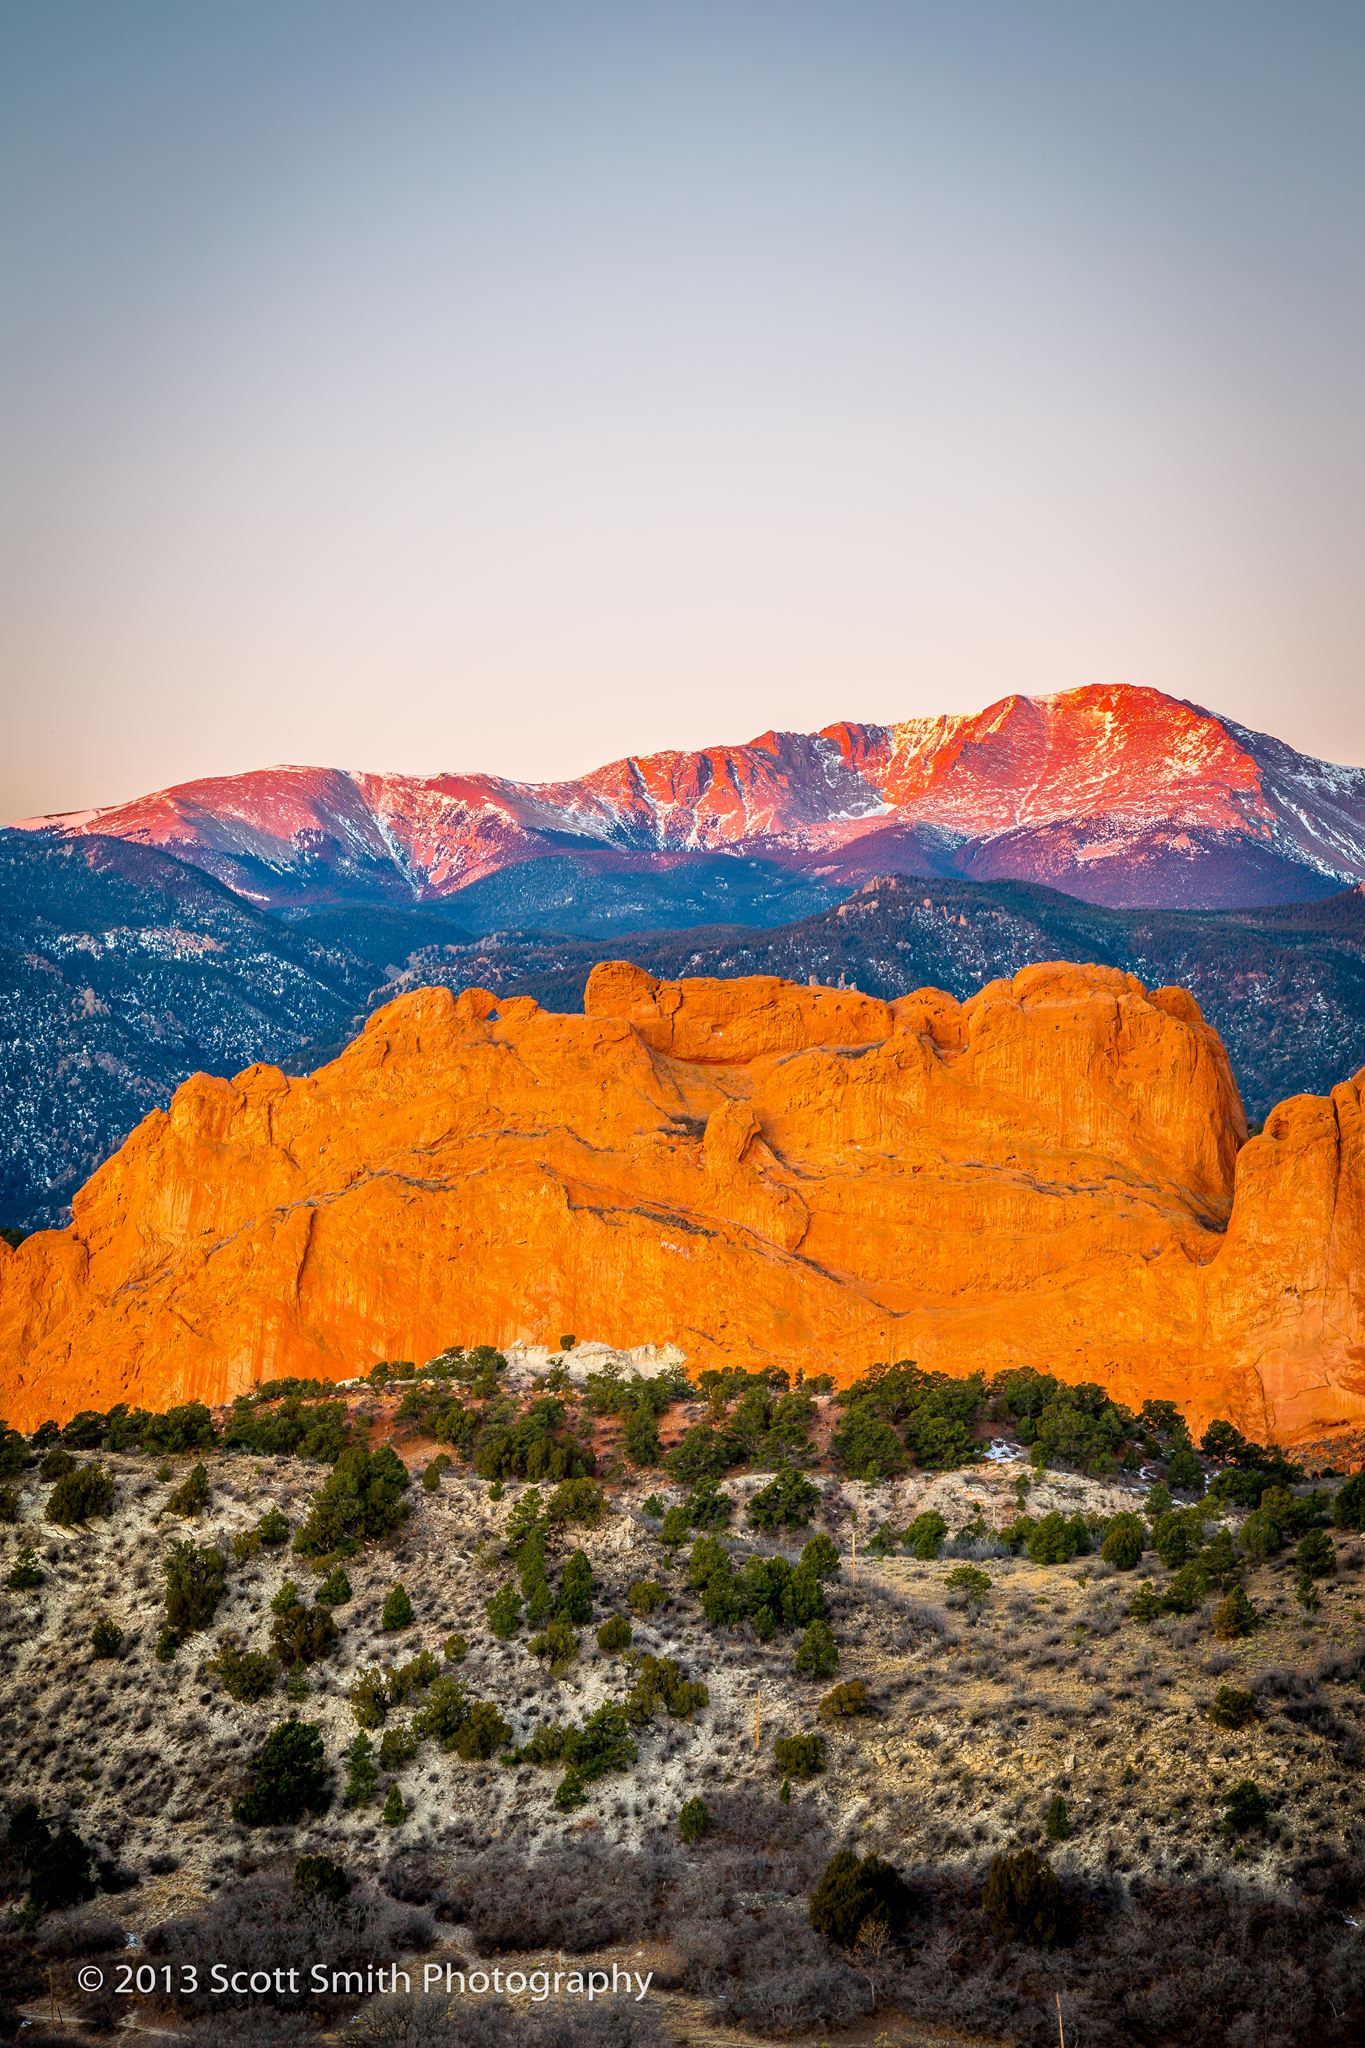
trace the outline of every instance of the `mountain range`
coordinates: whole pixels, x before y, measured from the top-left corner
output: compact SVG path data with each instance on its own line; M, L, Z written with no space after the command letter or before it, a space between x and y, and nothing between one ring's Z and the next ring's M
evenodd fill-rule
M25 821L26 827L69 837L96 834L158 848L213 875L250 901L278 911L325 905L454 902L483 887L470 912L484 926L538 897L630 897L627 918L642 927L697 920L648 908L716 885L716 855L756 857L764 869L738 885L741 904L769 923L821 906L814 899L782 900L790 889L840 892L880 874L1033 881L1106 905L1217 908L1305 900L1365 879L1365 769L1331 766L1198 707L1144 688L1086 687L1039 699L1009 695L978 714L911 719L891 726L837 722L813 734L768 732L746 744L622 758L573 781L533 784L466 772L423 777L286 766L185 784L111 808ZM516 886L487 887L513 870ZM530 864L556 862L548 878Z

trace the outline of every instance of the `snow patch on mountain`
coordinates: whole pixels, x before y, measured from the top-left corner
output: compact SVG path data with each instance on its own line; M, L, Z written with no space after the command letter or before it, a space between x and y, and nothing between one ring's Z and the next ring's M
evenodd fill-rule
M767 731L744 745L623 757L573 781L533 784L478 774L409 775L288 766L193 782L110 808L24 822L67 838L95 832L161 848L201 867L251 900L284 910L319 903L410 902L452 895L521 861L596 850L701 856L735 849L805 869L811 857L851 850L868 833L905 828L900 844L884 843L891 871L985 873L1037 880L1117 904L1170 901L1183 888L1190 906L1291 899L1365 879L1365 770L1322 763L1194 705L1140 687L1090 686L1036 699L1009 694L978 713L914 718L889 726L841 722L813 734Z

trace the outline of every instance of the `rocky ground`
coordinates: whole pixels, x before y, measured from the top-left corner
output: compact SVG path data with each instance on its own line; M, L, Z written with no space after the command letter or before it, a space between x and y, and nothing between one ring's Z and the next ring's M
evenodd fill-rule
M346 1563L354 1597L336 1610L339 1639L286 1698L282 1685L251 1705L230 1699L209 1664L225 1632L263 1648L276 1595L291 1577L311 1598L317 1575L284 1544L233 1562L213 1626L159 1661L164 1555L176 1538L229 1548L275 1507L297 1528L325 1471L301 1459L208 1455L209 1503L189 1522L167 1504L194 1460L104 1455L117 1492L112 1514L71 1529L44 1521L45 1484L25 1475L18 1523L2 1531L5 1570L25 1540L37 1549L43 1585L0 1593L0 1724L10 1805L25 1798L78 1827L99 1860L106 1895L52 1927L115 1915L135 1955L165 1953L166 1924L231 1914L307 1852L331 1855L373 1899L393 1953L462 1958L584 1952L655 1970L649 2026L602 2039L741 2042L752 2028L806 2038L801 2012L735 1992L742 1965L718 1947L715 1900L693 1896L711 1856L727 1919L778 1920L795 1943L809 1887L833 1847L850 1845L970 1890L994 1852L1032 1842L1076 1888L1244 1885L1292 1905L1308 1897L1313 1867L1349 1864L1365 1821L1365 1630L1362 1538L1337 1536L1337 1570L1314 1613L1296 1603L1292 1565L1278 1560L1250 1568L1244 1584L1263 1625L1239 1642L1215 1637L1210 1609L1140 1624L1125 1612L1140 1577L1165 1578L1154 1558L1121 1573L1092 1555L1051 1567L1000 1554L993 1535L1018 1513L1024 1467L1013 1458L869 1486L823 1474L817 1521L781 1543L746 1527L744 1505L767 1475L728 1480L738 1506L727 1541L794 1557L814 1527L830 1534L842 1558L827 1593L841 1680L865 1681L871 1712L822 1724L817 1707L836 1679L796 1674L793 1634L709 1627L686 1580L687 1549L666 1550L643 1500L682 1495L645 1477L611 1487L600 1525L564 1528L551 1542L551 1577L574 1546L592 1561L593 1619L561 1677L531 1654L524 1625L508 1642L493 1637L485 1603L510 1576L506 1530L526 1485L490 1486L457 1466L431 1492L414 1485L404 1526ZM359 1674L467 1638L458 1681L499 1708L518 1746L545 1722L578 1721L625 1691L630 1667L594 1640L640 1578L660 1581L668 1596L654 1615L632 1615L635 1651L670 1658L709 1695L687 1719L661 1714L637 1732L638 1762L591 1785L585 1805L557 1810L558 1769L461 1759L430 1740L379 1784L398 1784L407 1813L395 1824L340 1799L299 1827L245 1827L229 1811L264 1737L290 1711L319 1728L338 1791L358 1724L349 1695ZM827 2005L814 2039L1034 2039L1026 2030L944 2032L928 1992L919 2011L902 2001L893 2029L860 2008L880 2000L875 1956ZM1028 1511L1101 1516L1140 1504L1145 1487L1054 1472L1030 1482ZM869 1532L930 1510L986 1532L931 1560L869 1554ZM774 1738L822 1728L827 1769L780 1800ZM1222 1825L1226 1792L1250 1777L1268 1798L1268 1827L1233 1836ZM351 1396L418 1472L437 1450L393 1425L392 1404L361 1391ZM676 1839L679 1810L698 1794L716 1816L719 1847L684 1853ZM1220 1683L1255 1693L1257 1716L1237 1732L1216 1727L1207 1710ZM210 2037L225 2021L141 2003L141 2020ZM964 1608L947 1579L969 1555L991 1580L980 1607ZM402 1998L368 2006L364 2039L425 2040L396 2029ZM91 1628L106 1615L125 1633L120 1656L92 1659ZM396 1579L407 1589L414 1620L386 1633L380 1612ZM1065 1799L1072 1833L1047 1843L1043 1820L1054 1796ZM525 1905L515 1903L536 1869L559 1903ZM673 1900L660 1917L623 1905L619 1891ZM679 1931L680 1897L696 1923Z

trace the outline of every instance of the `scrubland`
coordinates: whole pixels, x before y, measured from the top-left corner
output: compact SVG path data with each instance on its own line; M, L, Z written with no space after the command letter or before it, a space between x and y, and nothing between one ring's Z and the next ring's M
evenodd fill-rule
M455 1351L424 1374L401 1364L348 1388L269 1388L229 1412L87 1418L0 1442L0 1722L6 1773L0 2038L97 2040L128 2024L193 2042L565 2043L1057 2041L1258 2044L1348 2043L1365 2028L1365 1615L1365 1484L1302 1469L1226 1430L1193 1447L1169 1411L1138 1417L1043 1383L956 1391L905 1366L843 1396L735 1375L692 1386L665 1356L638 1362L569 1346L545 1360ZM339 1970L406 1968L415 1987L221 1995L204 1989L210 1967L274 1971L316 1961ZM535 1997L532 1973L613 1967L650 1975L646 1997ZM422 1994L422 1964L514 1974L510 1993ZM114 1993L120 1962L158 1973L141 1995Z

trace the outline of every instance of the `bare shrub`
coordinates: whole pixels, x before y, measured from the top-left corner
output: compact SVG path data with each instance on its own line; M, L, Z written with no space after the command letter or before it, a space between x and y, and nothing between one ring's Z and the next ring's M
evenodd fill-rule
M123 1949L127 1937L121 1925L107 1913L94 1907L50 1916L44 1923L35 1945L36 1953L44 1958L67 1959L93 1956Z
M174 1919L150 1930L146 1943L148 1955L172 1966L195 1965L201 1984L208 1984L210 1967L220 1963L231 1972L286 1969L302 1955L328 1969L357 1968L430 1940L431 1922L400 1908L367 1887L357 1886L340 1905L320 1896L299 1895L287 1874L275 1872L248 1877L198 1915ZM216 2026L220 2014L233 2010L230 2000L200 1992L175 2000L181 2011L213 2013ZM288 2013L317 2002L316 1994L280 1992L277 2009ZM259 2000L242 2001L254 2015L263 2009Z
M446 1864L422 1851L413 1849L399 1853L384 1866L380 1876L381 1889L392 1898L408 1904L429 1905L441 1898L446 1876Z
M684 1907L670 1930L682 1964L684 1982L707 1997L719 2018L767 2033L789 2033L817 2027L845 2027L872 2010L876 2000L866 1976L831 1950L808 1926L803 1899L778 1902L755 1914L729 1911L713 1892L706 1908L690 1913Z
M523 1846L494 1846L460 1864L444 1895L444 1911L467 1924L481 1949L492 1952L531 1948L553 1948L578 1953L643 1934L657 1925L662 1915L664 1889L681 1865L674 1847L628 1855L606 1847L574 1843L546 1849L538 1856L528 1856Z

